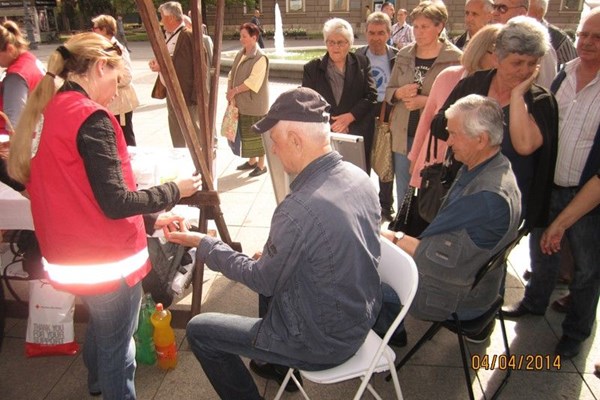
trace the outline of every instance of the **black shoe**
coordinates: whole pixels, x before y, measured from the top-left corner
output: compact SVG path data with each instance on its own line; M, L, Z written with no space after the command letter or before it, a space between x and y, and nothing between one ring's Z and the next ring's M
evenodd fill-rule
M250 171L249 177L257 177L266 173L267 172L267 168L266 166L261 169L258 166L254 168L254 169L251 173Z
M539 313L531 311L524 306L522 302L518 303L518 304L508 307L502 309L504 316L508 318L517 318L528 315L543 316L545 313Z
M480 333L473 335L469 336L465 336L465 338L468 342L478 344L486 342L490 337L494 329L495 325L495 319L492 319L488 325L484 327L484 328Z
M277 381L280 386L283 381L288 371L289 367L281 365L262 362L262 361L251 360L249 365L251 370L259 376L265 379ZM295 382L290 378L286 386L285 391L290 392L295 392L299 390ZM298 370L294 370L294 375L302 386L303 381Z
M578 355L580 351L582 346L582 342L564 335L563 335L559 341L555 349L555 354L559 356L564 359L570 359Z
M89 391L90 396L97 397L102 395L102 392L100 391Z
M398 347L405 347L407 344L407 335L405 330L404 330L400 332L396 331L392 336L390 339L388 344L391 346Z
M256 164L251 164L248 162L246 162L242 164L237 166L236 169L239 170L247 170L256 168Z

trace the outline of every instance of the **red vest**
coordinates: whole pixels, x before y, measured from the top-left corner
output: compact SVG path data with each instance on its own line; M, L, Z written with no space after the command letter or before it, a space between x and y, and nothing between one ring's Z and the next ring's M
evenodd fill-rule
M57 93L44 110L42 129L38 149L31 161L31 173L27 189L31 197L32 214L45 268L54 285L61 289L77 294L97 294L109 292L117 289L123 277L130 287L139 282L150 269L143 219L140 215L119 219L109 219L102 211L95 198L87 177L83 161L77 149L76 139L78 131L85 120L94 112L100 110L106 111L116 133L117 148L122 166L123 176L129 190L137 190L125 141L119 124L110 112L79 92L67 91Z
M41 64L33 54L29 52L24 52L7 68L6 75L11 74L16 74L22 77L25 81L29 89L30 94L44 76L43 68ZM4 95L3 91L3 87L0 83L0 110L4 111L3 100ZM5 131L5 120L0 117L0 132ZM17 120L13 123L16 124Z

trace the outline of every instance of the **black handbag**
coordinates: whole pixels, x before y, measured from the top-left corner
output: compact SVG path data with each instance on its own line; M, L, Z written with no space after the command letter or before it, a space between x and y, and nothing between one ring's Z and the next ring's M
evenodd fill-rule
M409 187L394 219L388 224L388 229L394 231L401 231L410 236L417 237L423 232L428 225L428 222L421 218L418 211L417 201L417 197L415 194L416 189L412 187Z
M421 217L429 223L434 219L440 209L441 205L453 182L457 172L462 164L454 159L452 151L449 150L443 163L436 163L423 168L420 175L422 179L420 188L418 194L418 212ZM437 157L438 146L437 139L430 133L425 163L429 163L430 159L432 140L434 143L434 151Z

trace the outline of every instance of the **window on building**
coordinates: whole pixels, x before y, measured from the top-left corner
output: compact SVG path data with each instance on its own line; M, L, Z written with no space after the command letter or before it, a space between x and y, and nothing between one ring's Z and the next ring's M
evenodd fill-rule
M349 0L330 0L330 11L333 12L349 12Z
M561 0L561 4L560 9L561 12L578 12L582 11L583 1L584 0Z
M286 3L286 12L289 13L305 12L305 1L303 0L287 0Z

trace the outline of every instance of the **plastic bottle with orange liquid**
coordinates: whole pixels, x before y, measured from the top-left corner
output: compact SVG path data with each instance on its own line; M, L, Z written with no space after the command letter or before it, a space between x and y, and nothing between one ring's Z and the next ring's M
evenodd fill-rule
M177 364L177 350L174 332L170 325L172 317L170 311L164 309L162 303L156 303L156 310L152 316L151 321L154 327L153 338L156 350L158 365L160 368L166 370L175 368Z

